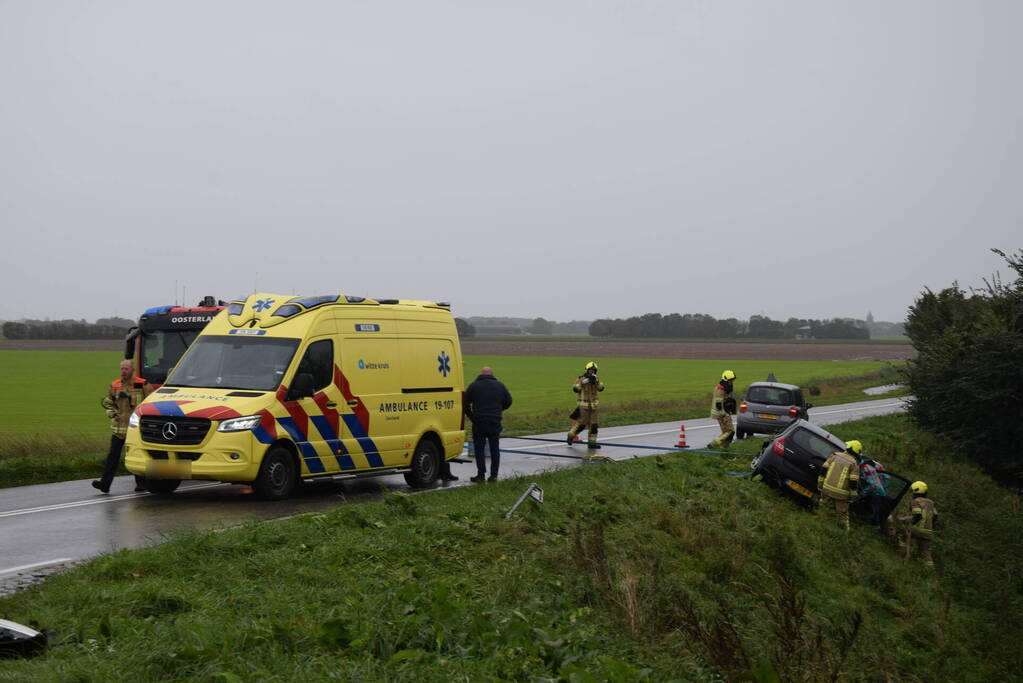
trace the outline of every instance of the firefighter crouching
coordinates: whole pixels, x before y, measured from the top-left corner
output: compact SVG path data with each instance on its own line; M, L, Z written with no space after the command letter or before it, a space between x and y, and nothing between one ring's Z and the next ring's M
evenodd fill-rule
M829 456L822 467L822 473L817 480L820 493L819 504L823 506L833 505L838 516L840 525L848 531L850 527L849 518L849 507L856 495L860 469L857 459L862 452L862 444L856 440L846 442L846 452L836 452Z
M926 567L934 567L931 551L934 523L938 515L935 504L927 497L928 487L924 481L916 481L911 484L912 498L910 516L902 516L898 518L900 534L900 545L905 544L906 556L907 561L911 556L914 543Z
M713 397L710 417L718 422L721 432L718 436L707 445L708 449L728 448L733 440L735 432L731 415L736 413L736 402L732 395L734 382L736 375L732 370L725 370L722 374L720 382L715 387Z
M573 392L578 393L577 406L578 414L577 423L568 431L567 440L568 445L572 445L577 434L581 432L584 426L588 426L588 438L587 447L591 450L599 449L601 445L597 444L598 426L598 408L599 402L598 393L604 391L605 386L597 376L598 367L596 363L591 361L586 364L583 374L577 377L572 387Z
M110 383L107 395L102 399L101 404L110 420L111 434L110 446L101 478L92 482L92 486L104 493L108 493L118 466L125 441L129 418L134 410L150 392L150 388L144 379L134 375L133 365L131 361L125 360L120 363L120 377ZM136 491L144 491L143 479L136 475Z

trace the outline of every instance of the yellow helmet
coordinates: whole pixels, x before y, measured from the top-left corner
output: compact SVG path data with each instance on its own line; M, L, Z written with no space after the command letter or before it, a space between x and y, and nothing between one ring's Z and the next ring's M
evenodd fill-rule
M863 448L861 442L857 440L850 440L845 443L846 449L853 452L858 456L862 454Z
M585 366L585 370L588 370L587 371L592 368L594 371L598 371L598 367L596 363L592 361L589 361Z
M732 370L726 370L722 373L721 380L723 381L734 380L736 376Z
M928 487L926 483L922 481L916 481L911 484L911 490L913 494L925 495L928 491Z

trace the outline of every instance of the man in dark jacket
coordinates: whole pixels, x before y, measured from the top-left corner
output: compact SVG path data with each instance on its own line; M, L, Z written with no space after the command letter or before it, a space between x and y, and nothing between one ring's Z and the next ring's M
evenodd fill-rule
M478 377L468 387L465 393L464 409L467 417L472 421L474 449L478 473L471 481L477 483L486 481L486 473L484 447L489 442L491 461L491 470L489 481L496 481L498 474L500 458L499 445L499 435L502 429L502 412L512 405L512 397L503 383L496 379L490 367L483 367Z

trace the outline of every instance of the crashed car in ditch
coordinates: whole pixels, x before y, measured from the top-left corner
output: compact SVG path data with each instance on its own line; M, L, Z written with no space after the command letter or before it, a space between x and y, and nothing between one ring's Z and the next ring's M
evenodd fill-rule
M764 482L793 496L805 504L813 502L819 492L817 482L825 461L832 453L845 450L845 442L820 427L801 418L792 423L774 439L765 443L761 451L751 462L753 477L759 476ZM910 481L901 475L885 470L887 494L882 506L882 519L887 517L896 507L909 489ZM857 499L849 506L855 517L868 521L873 517L872 510L865 499Z

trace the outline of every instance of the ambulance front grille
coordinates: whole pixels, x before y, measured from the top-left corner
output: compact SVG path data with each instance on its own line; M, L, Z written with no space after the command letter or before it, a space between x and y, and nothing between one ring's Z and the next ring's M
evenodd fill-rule
M211 426L211 420L204 418L194 418L170 416L143 416L140 421L140 430L143 441L148 443L182 445L196 445L203 441Z

